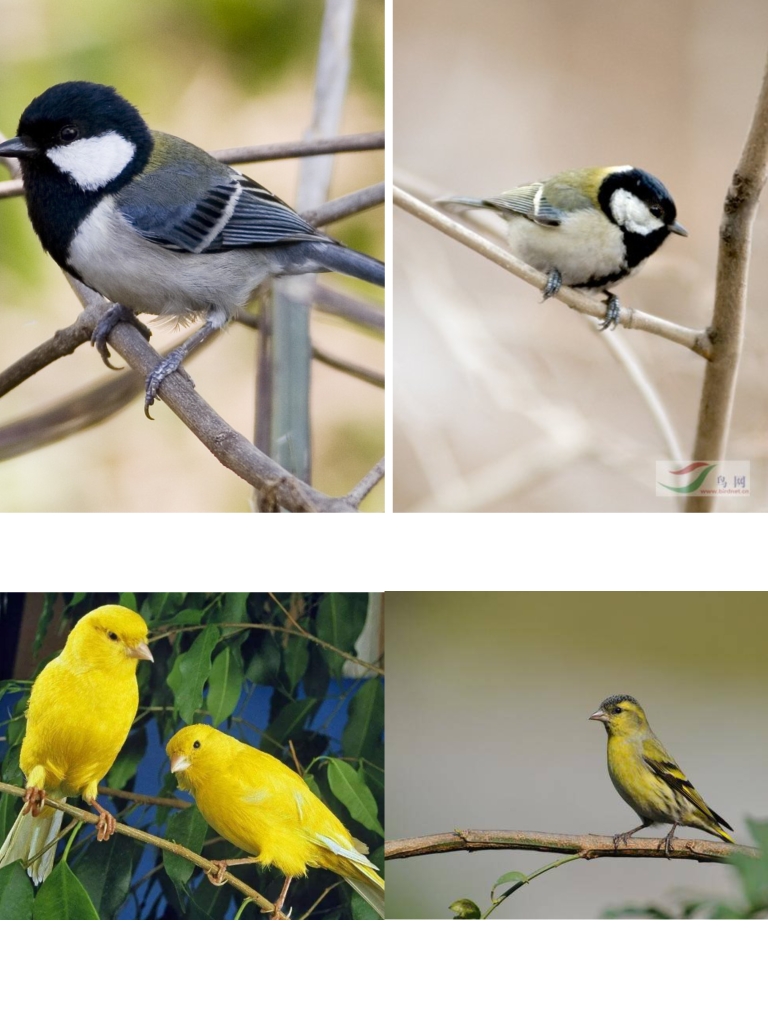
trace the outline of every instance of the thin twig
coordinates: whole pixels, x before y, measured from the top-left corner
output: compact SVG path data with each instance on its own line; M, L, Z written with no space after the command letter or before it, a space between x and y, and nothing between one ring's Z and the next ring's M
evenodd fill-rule
M398 187L393 186L393 201L398 206L468 247L529 284L541 290L547 284L547 276L514 257L510 252L489 241L481 235L452 219ZM627 328L646 331L682 345L707 359L711 357L711 344L706 331L690 329L622 305L618 323ZM554 297L576 311L602 319L605 314L605 302L588 296L578 290L563 286Z
M457 829L448 833L385 842L385 859L390 860L448 852L510 849L577 854L585 859L601 857L621 857L666 858L664 839L633 838L615 846L613 837L590 834L578 835L553 834L523 831ZM670 856L675 859L685 859L706 862L724 862L735 853L758 857L759 851L752 847L702 840L678 839L670 842Z
M184 858L202 869L206 874L217 873L218 865L180 845L123 824L118 821L115 826L116 832L143 843L155 846ZM274 905L255 890L230 873L224 872L223 879L243 894L253 899L265 913L274 913ZM63 812L86 823L97 824L99 819L97 815L65 802L46 796L45 805ZM23 798L25 791L21 788L0 782L0 791Z
M384 149L385 142L384 132L369 132L323 139L312 139L282 143L278 143L240 147L211 151L211 155L221 162L228 164L237 164L275 160L316 155ZM15 179L0 183L0 199L14 197L23 194L23 183ZM4 164L11 160L3 160Z
M372 489L383 479L385 471L385 460L383 456L379 461L359 483L347 495L348 500L357 507Z
M118 798L130 801L135 804L162 806L176 808L183 810L193 806L191 802L177 798L164 797L154 796L116 789L106 786L98 786L99 793L115 798Z
M380 388L385 388L385 379L384 374L350 362L326 352L313 344L312 349L312 355L315 360L355 378Z
M726 197L721 225L712 326L709 331L713 355L707 367L702 392L693 460L715 462L724 459L736 387L739 361L745 332L747 289L753 225L761 192L768 173L768 61L753 118L741 156ZM716 494L690 495L685 508L686 512L708 512L713 510Z

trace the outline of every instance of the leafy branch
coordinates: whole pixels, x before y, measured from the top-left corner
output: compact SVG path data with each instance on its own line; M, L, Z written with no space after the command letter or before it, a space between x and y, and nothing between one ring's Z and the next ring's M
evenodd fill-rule
M218 865L181 845L158 837L124 824L118 821L115 827L116 832L145 844L152 845L189 861L207 874L217 874ZM255 890L227 871L222 876L224 881L257 904L264 913L274 913L274 905ZM46 797L45 804L80 821L96 825L99 819L97 815L65 802ZM0 782L0 792L23 798L25 792L22 788Z

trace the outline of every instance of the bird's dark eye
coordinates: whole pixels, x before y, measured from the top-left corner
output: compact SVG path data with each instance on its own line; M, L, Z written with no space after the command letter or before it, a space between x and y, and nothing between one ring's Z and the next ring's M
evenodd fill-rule
M110 631L106 634L110 640L117 641L118 637L116 633Z
M193 748L196 749L200 748L201 744L200 741L196 740L193 744Z
M613 715L621 713L623 709L619 706L613 706L612 710Z
M652 215L658 218L663 219L663 211L661 207L657 205L654 205L649 208Z
M61 142L65 143L70 143L78 138L80 133L77 127L73 125L66 125L59 131L58 136Z

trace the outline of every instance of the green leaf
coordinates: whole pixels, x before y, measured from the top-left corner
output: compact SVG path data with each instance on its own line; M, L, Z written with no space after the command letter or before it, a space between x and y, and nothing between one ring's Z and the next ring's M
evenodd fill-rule
M98 920L98 914L86 890L66 862L60 861L39 889L33 905L33 920Z
M113 919L128 896L132 877L134 844L131 840L117 833L107 842L93 842L89 843L83 856L79 860L73 870L97 910L100 919Z
M175 697L174 705L183 721L187 724L192 723L195 712L203 706L203 689L210 673L212 652L219 640L220 630L215 625L207 625L197 637L188 651L179 655L167 681Z
M165 838L199 854L207 834L208 826L195 805L188 809L173 815L168 822ZM177 886L185 886L196 867L191 861L163 849L163 863L167 874Z
M119 596L119 604L137 613L138 609L135 593L121 593Z
M372 761L376 759L377 750L380 744L384 726L384 696L383 685L379 679L369 679L363 684L350 702L348 720L342 735L342 749L345 755L356 759L364 757Z
M479 907L471 900L467 898L461 898L449 905L449 908L455 915L454 919L480 919L481 915Z
M231 623L244 623L248 621L247 608L248 593L225 593L220 621Z
M216 657L211 666L207 699L207 709L213 720L213 725L217 726L233 713L240 698L244 676L241 652L237 649L227 645Z
M355 820L374 833L383 836L384 832L379 822L376 802L371 792L357 771L345 761L333 758L328 758L328 782L335 797L344 805Z
M34 888L26 872L18 860L0 869L0 920L28 920L32 918L34 898Z
M318 702L312 698L304 699L290 702L280 711L263 736L281 749L296 732L302 729L307 718Z
M22 805L18 802L18 798L8 793L3 793L0 797L0 846L8 834L20 810Z
M223 920L229 907L234 890L228 885L218 887L211 884L206 878L190 893L189 905L187 919L198 920Z
M308 638L300 636L288 636L283 661L285 670L292 688L302 679L307 668L309 660Z
M529 877L524 873L517 871L512 871L504 874L498 878L492 887L494 889L507 882L520 882L525 883L529 881Z
M363 897L353 890L351 894L350 904L351 906L351 915L353 920L378 920L380 919L378 914Z
M107 785L116 789L124 789L128 781L134 776L146 750L147 744L146 728L141 727L130 734L108 774L107 779ZM99 844L99 846L108 844Z
M368 597L367 593L332 593L324 596L319 605L315 624L318 638L334 646L342 652L354 653L354 645L364 626L367 611ZM345 656L325 649L324 654L332 676L336 678L342 678Z
M33 645L33 652L36 656L42 644L51 621L58 594L45 594L43 608L38 622Z

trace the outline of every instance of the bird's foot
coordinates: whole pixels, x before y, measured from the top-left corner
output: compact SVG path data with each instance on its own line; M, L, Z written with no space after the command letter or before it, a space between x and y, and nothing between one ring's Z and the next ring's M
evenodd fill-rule
M132 310L122 304L116 303L111 305L100 319L92 335L91 342L99 353L103 361L110 369L117 370L122 369L112 365L110 361L110 353L107 342L113 328L120 322L132 323L148 341L151 336L151 332L147 326L137 319Z
M283 907L289 886L292 880L292 876L287 876L279 896L273 907L273 912L270 917L270 920L285 920L290 919L291 911L285 914L281 911Z
M153 419L148 411L156 399L159 388L164 380L171 374L179 370L182 362L186 355L182 345L167 355L152 371L148 376L146 382L144 412L148 419ZM181 372L190 384L194 385L193 381L185 371L181 369Z
M603 319L599 322L598 329L601 331L608 329L614 330L618 323L621 311L621 307L618 298L610 292L606 292L607 297L606 308L606 313Z
M562 285L562 277L560 273L557 269L553 269L548 276L547 282L542 292L542 296L544 301L556 295L559 291Z
M94 801L89 801L89 805L98 812L98 820L96 825L97 835L97 841L108 841L114 833L116 828L116 818L109 812Z
M617 850L620 844L628 845L627 844L630 838L636 830L630 830L624 833L620 833L613 836L613 841L614 849Z
M214 860L210 863L215 866L215 870L208 870L207 875L208 879L213 885L218 886L225 884L224 874L226 873L228 866L228 862L225 860Z
M675 832L677 825L675 824L662 842L660 840L660 850L662 843L664 848L667 859L671 859L671 842Z
M33 817L37 817L43 809L46 797L46 790L34 786L26 788L24 794L24 802L22 814L31 813Z

